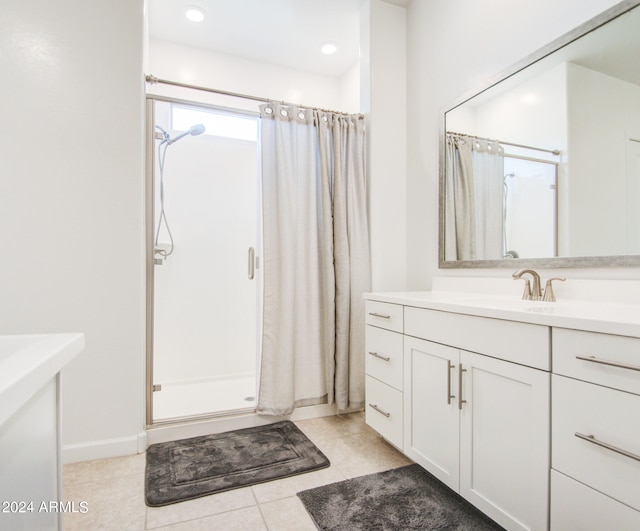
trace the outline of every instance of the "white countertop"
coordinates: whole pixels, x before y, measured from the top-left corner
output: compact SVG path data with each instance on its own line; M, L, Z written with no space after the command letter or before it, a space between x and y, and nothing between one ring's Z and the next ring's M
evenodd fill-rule
M18 335L0 336L0 426L35 394L44 384L52 378L84 348L84 335L79 333L69 334Z
M640 304L581 301L570 302L566 301L553 302L533 301L525 301L516 296L448 291L419 291L415 292L381 292L364 294L364 299L429 309L550 326L629 336L640 337Z

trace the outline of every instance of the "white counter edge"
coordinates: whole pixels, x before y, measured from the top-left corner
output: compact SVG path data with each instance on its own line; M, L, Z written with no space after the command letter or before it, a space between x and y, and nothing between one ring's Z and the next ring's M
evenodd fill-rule
M363 299L441 311L557 327L635 337L640 337L640 305L590 302L559 303L522 301L517 297L498 295L494 297L464 292L418 291L414 292L379 292L363 294Z
M77 333L67 334L40 334L16 336L0 336L0 426L2 425L83 349L85 344L84 334Z

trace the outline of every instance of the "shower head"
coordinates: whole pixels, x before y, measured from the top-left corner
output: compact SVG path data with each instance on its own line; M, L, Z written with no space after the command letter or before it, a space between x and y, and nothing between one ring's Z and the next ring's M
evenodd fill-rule
M184 137L188 135L194 136L199 135L205 132L205 126L202 124L198 124L193 126L188 130L172 139L167 140L168 145L172 144Z
M515 177L515 173L513 172L511 172L504 175L504 180L506 181L507 178L513 178Z
M198 124L193 126L188 131L190 135L195 136L201 134L205 132L205 126L202 124Z

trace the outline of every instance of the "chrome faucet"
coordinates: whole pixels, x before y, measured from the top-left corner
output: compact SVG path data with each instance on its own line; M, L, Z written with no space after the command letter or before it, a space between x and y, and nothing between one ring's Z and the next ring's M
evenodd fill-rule
M547 280L543 294L541 288L541 279L536 271L529 269L525 269L514 272L512 276L515 280L522 279L525 281L525 286L522 298L524 300L544 301L551 302L556 302L555 294L554 294L552 286L552 281L556 280L565 281L565 278L558 278L558 277ZM526 274L530 274L533 282L532 285L528 278L522 278Z
M529 280L525 278L525 287L522 299L525 300L533 300L538 301L543 299L540 285L541 281L539 274L533 270L529 269L525 269L514 272L512 276L515 280L521 279L526 274L531 274L533 282L532 285Z

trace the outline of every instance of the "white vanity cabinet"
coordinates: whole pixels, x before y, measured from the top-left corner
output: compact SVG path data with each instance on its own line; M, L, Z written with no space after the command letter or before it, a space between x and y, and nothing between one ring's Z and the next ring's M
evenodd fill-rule
M372 345L395 344L384 349L397 352L398 337L402 337L402 361L385 362L386 370L375 366L380 360L367 360L368 387L377 403L384 390L393 392L395 403L401 399L403 411L393 428L380 424L367 410L367 421L385 437L395 434L395 443L404 453L508 530L593 531L640 531L640 303L640 283L617 286L584 280L577 292L613 295L622 302L563 302L523 301L518 297L476 291L482 285L500 291L500 282L462 279L434 279L434 291L367 294L367 337ZM401 365L403 377L399 382L396 372ZM397 436L398 424L402 426L402 437ZM633 301L623 297L628 290ZM467 289L456 292L454 285Z
M607 529L619 531L640 529L640 339L615 335L553 328L552 431L551 516L551 530L580 529L585 531Z
M404 370L404 453L507 529L546 529L548 509L549 417L548 328L424 309L405 307ZM531 338L531 343L505 341L519 332ZM532 359L539 368L522 365L523 360ZM485 334L475 335L474 329L483 329ZM422 338L437 338L437 343ZM462 350L459 345L476 351Z

